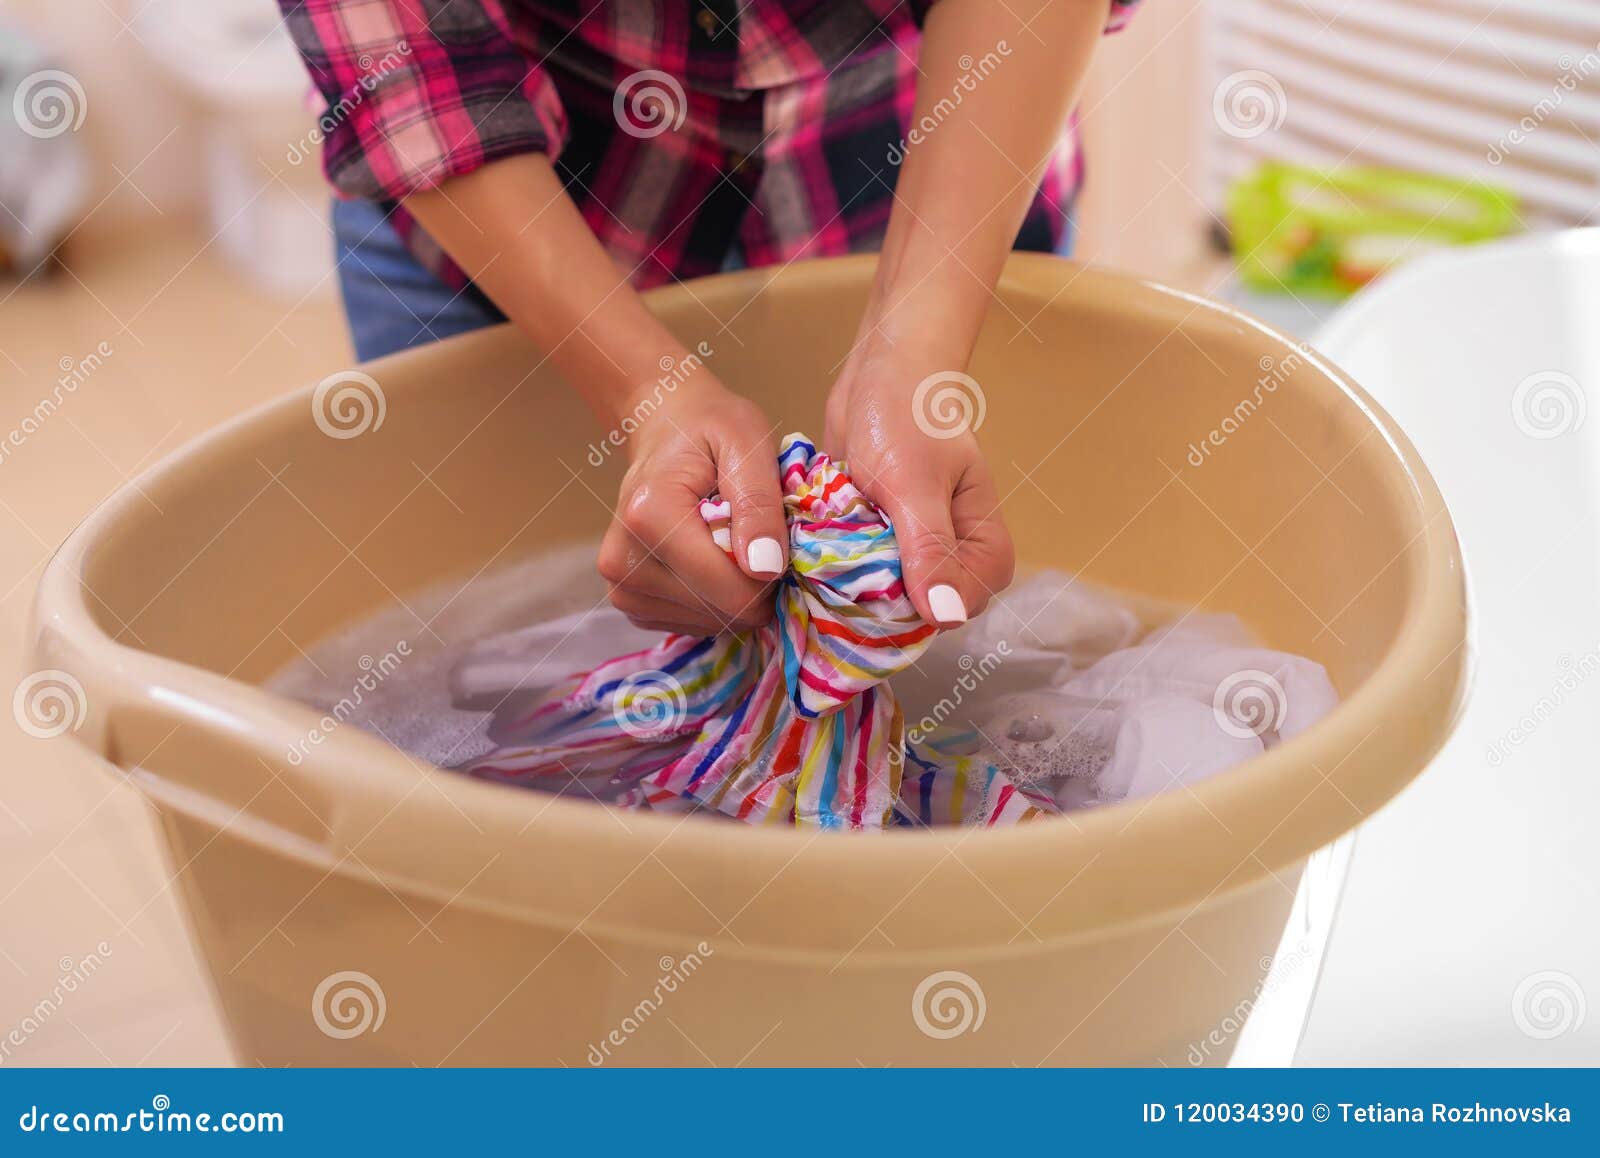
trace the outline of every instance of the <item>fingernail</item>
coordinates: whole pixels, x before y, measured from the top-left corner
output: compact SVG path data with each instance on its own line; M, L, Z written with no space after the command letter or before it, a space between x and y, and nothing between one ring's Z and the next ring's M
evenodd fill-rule
M777 576L784 571L786 563L782 546L776 539L769 537L762 537L751 542L747 549L747 562L751 571L764 575Z
M955 588L944 583L931 588L928 593L928 599L935 621L942 624L955 624L964 623L967 619L967 614L963 600Z

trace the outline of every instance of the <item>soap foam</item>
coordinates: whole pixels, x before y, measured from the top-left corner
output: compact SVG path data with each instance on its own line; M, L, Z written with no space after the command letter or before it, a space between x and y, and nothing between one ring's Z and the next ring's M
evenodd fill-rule
M912 740L957 741L993 764L1020 786L1048 793L1062 809L1081 809L1180 788L1232 767L1310 725L1334 707L1338 697L1320 664L1264 648L1235 616L1187 611L1150 630L1129 601L1056 571L1031 575L994 601L987 613L961 628L943 633L913 667L892 680ZM492 755L505 728L601 660L651 647L661 637L635 628L608 604L605 585L593 571L594 545L584 544L423 590L323 641L268 680L269 690L330 713L438 767L456 768ZM571 782L551 787L624 806L693 811L690 801L646 799L630 775L586 777L577 768ZM372 686L373 655L393 656L398 640L407 643L405 657Z

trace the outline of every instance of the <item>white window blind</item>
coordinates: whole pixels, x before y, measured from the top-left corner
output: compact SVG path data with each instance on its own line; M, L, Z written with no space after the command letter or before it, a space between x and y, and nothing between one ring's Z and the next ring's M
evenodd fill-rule
M1491 181L1518 195L1523 219L1530 227L1580 224L1600 215L1600 0L1210 0L1208 37L1214 99L1208 108L1207 191L1213 205L1220 208L1228 183L1264 158L1316 165L1374 164Z

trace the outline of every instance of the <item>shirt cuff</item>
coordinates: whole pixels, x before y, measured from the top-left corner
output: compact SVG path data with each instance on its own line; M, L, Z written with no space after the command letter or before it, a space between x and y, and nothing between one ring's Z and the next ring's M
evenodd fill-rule
M1110 11L1105 29L1105 33L1114 33L1122 30L1132 18L1143 0L1112 0Z
M327 126L323 149L324 170L331 184L344 197L397 201L505 156L533 152L557 156L566 140L566 118L552 82L538 70L529 73L522 64L514 77L475 76L468 82L458 75L431 73L413 66L399 67L364 90L360 82L331 105L320 124Z
M280 0L287 27L325 104L311 139L322 144L323 166L331 185L344 197L397 201L507 155L530 152L558 155L567 138L567 120L552 79L520 50L498 5L476 0L457 0L447 11L398 0Z

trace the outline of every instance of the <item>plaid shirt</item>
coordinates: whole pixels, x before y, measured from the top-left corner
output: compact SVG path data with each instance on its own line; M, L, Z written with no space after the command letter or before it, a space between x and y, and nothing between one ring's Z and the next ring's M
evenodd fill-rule
M898 163L911 130L921 20L936 0L280 0L286 23L327 106L318 124L326 174L341 196L394 202L508 154L547 153L592 230L639 287L717 272L736 249L751 266L877 249L887 226ZM1058 243L1083 172L1074 129L1052 159L1018 238L1018 248L1051 249ZM424 265L459 287L466 277L400 209L391 219ZM999 65L1010 48L1002 41L961 64L973 84ZM1124 24L1139 0L1112 0L1111 30Z

